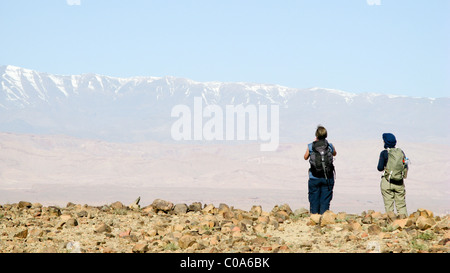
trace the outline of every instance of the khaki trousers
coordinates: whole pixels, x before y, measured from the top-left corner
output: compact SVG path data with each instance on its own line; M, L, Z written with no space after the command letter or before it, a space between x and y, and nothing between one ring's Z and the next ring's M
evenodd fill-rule
M380 186L386 212L394 212L394 203L397 210L397 214L402 214L407 216L406 204L405 197L405 188L404 184L398 185L388 182L385 177L382 177L381 184Z

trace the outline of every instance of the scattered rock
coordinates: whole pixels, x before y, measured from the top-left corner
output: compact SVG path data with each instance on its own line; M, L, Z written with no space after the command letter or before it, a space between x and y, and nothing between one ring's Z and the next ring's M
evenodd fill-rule
M156 210L157 211L169 212L173 207L173 203L171 202L160 199L157 199L153 201L152 205Z
M34 228L30 230L28 234L29 236L34 237L40 237L44 234L43 230L42 230L38 228Z
M349 224L344 225L344 229L347 229L349 231L361 231L362 229L362 227L360 223L356 221L352 220L351 221L347 223Z
M202 204L199 202L195 202L190 205L189 206L188 210L191 211L198 212L196 211L201 211L202 209Z
M173 209L173 211L174 213L179 215L184 214L188 211L188 206L185 204L176 204Z
M61 211L58 207L54 206L50 206L49 208L48 206L48 212L50 216L59 216L61 215Z
M148 251L148 245L145 243L137 243L137 245L136 243L132 249L132 252L135 253L144 253Z
M289 219L289 213L283 210L281 210L276 212L273 214L274 218L275 216L278 222L283 222L288 219Z
M330 225L335 223L336 215L336 214L329 210L325 212L324 213L321 218L320 223L321 227L322 226Z
M419 216L416 222L416 225L419 229L424 230L431 228L432 226L436 224L432 217L431 218L427 216Z
M305 216L309 215L309 210L305 208L299 208L301 209L297 209L294 211L294 215L297 216L305 217Z
M129 230L119 233L119 237L124 238L125 237L130 236L131 231L129 228Z
M190 235L185 235L178 239L178 244L181 249L185 249L193 245L196 241L195 237Z
M138 197L133 203L128 206L131 209L135 210L139 210L140 208L139 201L140 203L140 197Z
M284 204L280 206L279 209L280 211L284 211L285 212L289 215L293 214L292 210L288 204Z
M319 224L321 219L321 215L319 214L311 214L310 216L310 220L315 224Z
M420 214L418 215L421 216L428 218L432 218L433 217L433 213L431 211L421 208L416 211Z
M443 219L437 223L436 224L434 228L438 230L442 230L444 231L448 230L449 226L450 226L449 222L447 218L446 218L444 219Z
M213 214L215 209L214 205L213 204L209 204L205 206L201 211L205 214Z
M369 235L376 235L380 234L381 230L382 231L380 227L378 225L374 224L372 226L371 224L368 228L368 231Z
M405 229L407 227L411 226L413 223L411 219L405 218L403 219L397 219L393 221L392 225L394 228Z
M370 215L366 215L366 217L365 215L361 221L363 224L372 224L372 216Z
M57 249L53 246L44 246L44 247L38 250L37 252L42 253L58 253Z
M111 231L111 227L106 224L102 222L100 223L96 227L94 231L96 233L101 233L105 232L110 233Z
M382 216L381 212L374 212L370 215L372 218L373 219L378 219L382 218Z
M261 216L262 212L263 212L262 210L262 206L257 205L259 206L254 205L254 207L253 205L250 211L253 214L251 215L257 216Z
M66 226L69 227L73 227L78 226L78 221L76 219L72 218L68 219L66 222Z
M14 235L15 238L20 238L25 239L28 235L28 229L23 229L25 230L20 231L15 234Z
M104 247L102 253L116 253L116 251L112 248L108 247Z
M32 203L25 201L21 201L18 203L18 207L21 208L30 208L32 207Z
M117 201L111 204L110 205L111 208L114 209L118 210L123 209L126 207L119 201Z
M260 234L264 234L266 232L267 228L266 224L260 223L258 224L257 224L252 228L255 234L259 235Z
M254 205L247 211L222 203L217 208L212 204L203 205L199 201L188 205L182 203L176 204L157 198L152 204L142 209L137 209L138 200L126 207L119 201L106 205L100 206L78 205L70 202L63 208L52 206L48 207L23 201L16 204L0 205L0 252L48 252L52 253L83 252L115 253L132 252L136 253L179 252L227 253L232 252L379 252L419 252L448 253L450 248L450 235L448 215L434 216L433 212L421 208L405 218L391 213L383 214L370 210L361 214L335 213L329 210L322 215L309 213L307 209L298 209L293 212L287 204L275 206L271 211L264 211L261 206Z
M66 221L72 218L73 217L69 214L64 214L60 216L60 218L62 221Z
M391 223L392 222L397 219L397 217L394 212L390 211L388 212L387 212L385 217L387 220L387 221Z
M81 211L80 211L76 213L77 217L81 217L79 218L83 217L87 217L88 216L88 212L84 210L83 210Z

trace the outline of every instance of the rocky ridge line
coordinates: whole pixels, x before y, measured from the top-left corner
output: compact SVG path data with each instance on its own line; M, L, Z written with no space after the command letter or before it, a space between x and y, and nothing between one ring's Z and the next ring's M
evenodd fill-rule
M432 211L420 208L406 218L400 219L393 213L383 213L372 211L364 211L359 215L328 211L321 215L309 213L307 209L301 208L294 211L286 204L276 206L270 211L263 211L261 206L254 206L248 211L238 209L223 203L216 207L212 204L203 204L196 202L189 204L174 204L169 201L157 199L150 205L140 208L139 199L127 206L119 201L104 206L93 206L69 203L65 207L51 206L45 207L38 203L23 202L0 205L0 253L38 253L42 252L59 253L149 253L162 252L243 253L292 252L296 253L311 252L347 252L351 253L370 252L396 253L407 252L417 252L448 253L450 244L449 216L434 216Z

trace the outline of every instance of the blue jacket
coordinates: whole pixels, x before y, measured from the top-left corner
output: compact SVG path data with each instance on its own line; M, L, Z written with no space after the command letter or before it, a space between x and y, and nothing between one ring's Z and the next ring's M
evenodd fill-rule
M386 165L388 160L388 152L387 150L383 150L380 154L378 165L377 167L378 171L384 171Z

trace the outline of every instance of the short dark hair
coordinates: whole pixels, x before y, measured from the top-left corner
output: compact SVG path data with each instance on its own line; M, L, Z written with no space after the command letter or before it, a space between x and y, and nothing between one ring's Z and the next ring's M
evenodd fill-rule
M327 138L327 131L323 126L319 125L316 130L316 134L315 132L316 137L320 140L322 140L326 138Z

